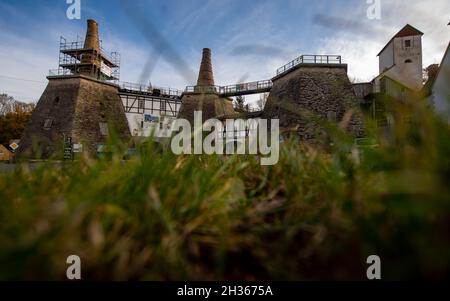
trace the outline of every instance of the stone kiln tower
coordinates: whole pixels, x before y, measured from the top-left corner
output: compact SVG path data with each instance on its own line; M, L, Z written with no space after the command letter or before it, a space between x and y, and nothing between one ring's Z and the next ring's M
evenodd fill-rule
M214 86L214 79L211 60L211 50L207 48L203 49L202 57L197 84L197 86Z
M347 64L342 64L340 56L317 56L302 56L282 67L277 71L278 75L272 78L273 85L261 116L267 119L279 119L282 132L289 133L294 133L303 141L313 141L325 133L323 125L324 120L332 122L342 123L347 131L357 138L364 136L364 124L359 111L358 102L347 74ZM348 121L343 122L348 117Z
M87 30L86 37L84 43L84 49L92 49L92 52L89 52L82 54L80 72L81 74L98 76L98 74L101 69L101 53L99 39L98 28L98 24L93 20L87 20Z
M37 158L62 157L64 148L72 150L74 145L94 155L107 141L109 130L113 130L121 140L127 141L131 136L122 102L118 94L118 86L105 80L118 80L118 63L116 54L108 55L101 50L98 32L98 24L93 20L87 20L88 27L85 42L68 43L62 38L60 53L60 69L56 72L51 72L48 77L49 83L37 104L30 121L22 136L21 143L18 153L19 158Z
M187 91L183 94L182 103L178 117L189 120L193 124L194 111L202 111L203 122L208 119L222 116L234 113L234 111L231 99L220 97L219 92L219 88L214 85L214 79L211 58L211 50L207 48L204 48L197 83L197 85L192 87L188 87Z

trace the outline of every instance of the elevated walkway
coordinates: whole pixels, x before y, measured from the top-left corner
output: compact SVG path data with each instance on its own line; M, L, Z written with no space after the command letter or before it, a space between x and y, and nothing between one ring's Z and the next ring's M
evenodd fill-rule
M181 99L182 91L170 88L152 87L144 85L125 82L119 82L119 96L121 97L124 107L126 113L143 114L145 113L156 114L160 116L165 116L176 117L181 107Z
M217 94L221 97L231 97L263 93L269 92L272 87L272 80L264 80L262 81L250 82L246 83L236 84L225 86L190 86L186 87L185 93L213 93Z

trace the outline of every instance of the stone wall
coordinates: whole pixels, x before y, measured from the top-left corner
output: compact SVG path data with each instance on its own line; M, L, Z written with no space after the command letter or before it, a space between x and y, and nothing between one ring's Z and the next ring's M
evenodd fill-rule
M345 128L356 137L362 137L364 134L362 117L359 111L358 103L351 84L348 78L345 65L335 66L315 66L301 66L290 72L273 79L273 85L263 112L262 118L279 118L281 128L295 130L302 139L306 140L315 138L319 133L323 132L322 120L334 120L338 123L342 121L346 113L352 112L351 117Z
M179 114L178 113L178 118L183 118L189 120L193 126L194 115L194 111L202 111L202 115L203 121L225 115L234 113L233 105L231 100L227 98L221 98L215 94L205 94L185 93L182 98L182 103Z
M130 132L123 105L118 93L117 87L95 81L85 79L81 79L81 83L75 109L72 134L74 141L82 143L88 147L90 152L95 152L97 143L105 143L107 138L101 131L99 123L106 123L111 130L113 130L120 140L125 141L130 138Z
M107 142L107 137L102 130L100 124L107 124L114 129L120 139L125 141L131 137L123 106L116 86L81 76L66 76L68 77L49 78L49 83L37 104L30 121L23 134L18 152L18 157L27 158L48 158L53 156L61 157L64 137L71 137L74 143L82 143L84 150L92 154L96 152L97 145Z

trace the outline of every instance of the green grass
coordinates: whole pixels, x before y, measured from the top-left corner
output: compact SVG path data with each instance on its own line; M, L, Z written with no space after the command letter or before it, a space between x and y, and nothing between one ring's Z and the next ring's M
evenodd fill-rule
M238 279L244 280L263 279L275 280L366 279L366 258L373 253L381 257L383 279L443 279L450 275L450 127L425 109L417 109L410 124L398 122L394 136L385 140L368 126L370 146L361 146L357 156L351 139L333 130L333 146L326 151L289 141L282 144L279 163L274 166L260 166L257 158L242 156L176 156L168 152L160 154L150 146L140 149L140 156L124 163L117 155L110 160L95 160L87 158L57 166L45 164L31 172L25 163L12 172L0 174L0 279L65 279L67 255L75 254L81 257L83 279L195 280Z

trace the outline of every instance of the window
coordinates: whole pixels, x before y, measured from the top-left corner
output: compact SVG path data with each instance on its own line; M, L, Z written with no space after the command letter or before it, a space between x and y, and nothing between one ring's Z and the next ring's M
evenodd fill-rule
M50 130L52 126L53 120L49 118L47 119L45 119L44 124L44 130Z
M158 123L160 119L158 116L148 115L150 114L145 114L144 117L144 121L147 122L154 123Z
M405 40L404 43L405 48L410 48L411 46L411 40Z
M107 136L108 134L108 128L107 123L103 122L101 122L99 123L100 131L101 135L103 136Z
M143 110L145 107L145 99L141 98L139 99L138 100L138 108L139 110Z
M412 60L410 59L408 59L403 62L407 63L412 63Z
M336 117L336 112L332 111L328 111L327 113L327 117L328 121L333 122L335 122L337 118Z

